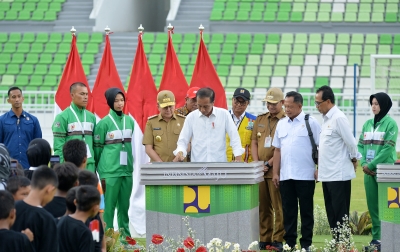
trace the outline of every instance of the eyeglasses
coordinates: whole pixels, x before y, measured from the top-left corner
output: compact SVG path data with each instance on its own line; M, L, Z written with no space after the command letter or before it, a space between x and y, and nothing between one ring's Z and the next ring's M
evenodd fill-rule
M318 106L319 106L324 102L328 100L324 100L320 102L315 101L315 105Z
M244 106L247 104L247 101L240 101L234 98L234 101L235 105L239 105Z

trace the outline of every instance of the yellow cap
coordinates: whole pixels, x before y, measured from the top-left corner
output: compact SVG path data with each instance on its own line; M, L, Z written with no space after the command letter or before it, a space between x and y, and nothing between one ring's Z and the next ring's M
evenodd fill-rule
M164 90L159 92L157 98L159 106L162 108L169 106L174 106L175 104L175 97L173 93L171 91L167 90Z
M280 88L272 87L274 88L270 88L267 92L266 97L263 101L269 102L270 103L277 103L284 99L282 90Z

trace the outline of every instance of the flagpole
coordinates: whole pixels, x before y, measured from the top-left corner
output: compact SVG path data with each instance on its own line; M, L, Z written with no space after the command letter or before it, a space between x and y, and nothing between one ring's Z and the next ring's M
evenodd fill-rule
M167 25L169 37L170 35L172 39L173 29L174 31L174 26L170 25L172 24L170 22L168 26Z
M73 25L70 31L72 36L76 36L76 30Z
M203 32L205 28L204 27L202 24L200 24L199 29L200 30L201 40L203 37Z

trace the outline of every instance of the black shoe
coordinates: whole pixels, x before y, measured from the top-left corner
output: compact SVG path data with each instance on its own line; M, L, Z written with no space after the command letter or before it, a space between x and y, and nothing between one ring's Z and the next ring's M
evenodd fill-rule
M269 246L273 244L270 242L261 242L260 240L259 245L260 250L265 250L267 246Z
M373 252L378 251L378 252L381 251L381 241L379 240L372 240L369 245L369 246L364 247L364 251L368 252L373 251Z
M276 251L281 251L279 252L283 251L283 243L281 242L274 241L271 246L279 250Z

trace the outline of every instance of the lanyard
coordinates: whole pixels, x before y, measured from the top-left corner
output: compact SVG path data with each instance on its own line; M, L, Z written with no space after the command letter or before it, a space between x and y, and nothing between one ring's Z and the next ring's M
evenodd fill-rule
M122 146L123 148L124 146L124 139L125 123L125 117L124 115L123 130L120 130L114 119L111 115L111 114L108 115L109 117L112 121L117 129L118 130L121 132Z
M270 121L271 117L268 118L268 123L269 131L270 131L269 135L271 135L272 131L275 127L277 124L279 120L276 122L272 128L271 130L271 119Z
M239 128L242 121L243 121L244 115L243 117L241 116L237 122L235 121L236 115L234 119L234 115L235 114L231 113L231 116L237 128Z
M371 147L372 145L372 143L374 139L374 135L376 131L377 131L380 126L379 124L374 131L374 129L373 126L371 130L372 132Z
M81 123L76 113L70 104L70 109L71 109L76 119L80 125L81 127L83 140L85 140L85 132L83 123ZM86 110L84 110L84 122L86 122Z

